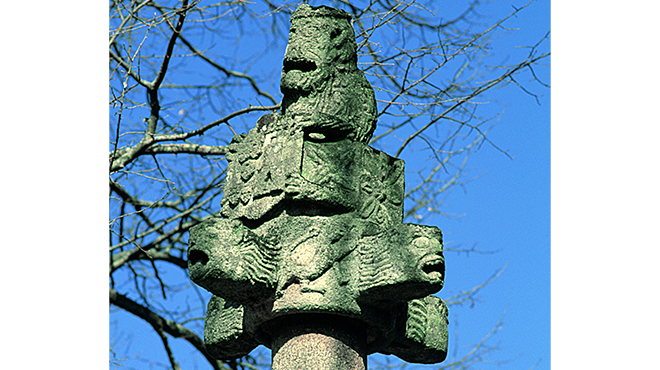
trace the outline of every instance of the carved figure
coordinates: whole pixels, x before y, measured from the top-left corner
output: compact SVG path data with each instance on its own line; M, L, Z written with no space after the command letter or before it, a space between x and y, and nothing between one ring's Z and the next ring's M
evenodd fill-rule
M279 258L279 246L268 243L237 220L215 218L196 227L196 231L191 233L189 241L188 260L191 279L212 293L220 295L233 302L252 303L260 301L272 294L274 290L274 279Z
M312 140L335 140L345 138L359 142L368 142L376 126L376 104L373 90L363 74L357 67L357 58L354 32L350 24L351 15L342 11L322 6L314 8L305 4L299 7L292 17L288 43L284 59L281 82L281 90L284 96L282 103L282 114L295 125L304 129Z

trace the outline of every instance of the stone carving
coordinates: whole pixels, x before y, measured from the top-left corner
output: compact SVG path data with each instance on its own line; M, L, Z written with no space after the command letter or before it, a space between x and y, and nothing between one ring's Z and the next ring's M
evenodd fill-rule
M432 295L442 289L445 267L442 252L442 233L435 227L403 223L404 163L367 145L376 125L376 108L373 90L357 65L355 38L348 13L327 7L314 7L303 4L294 13L282 72L281 87L284 96L281 113L264 115L249 133L235 136L229 146L227 174L220 215L191 229L188 257L191 280L214 294L209 304L205 330L205 342L210 354L223 360L246 355L259 344L271 347L279 329L277 324L293 317L326 317L353 322L364 328L366 353L378 352L396 355L409 362L434 363L445 360L447 345L447 308L442 300Z
M281 83L281 89L284 96L282 103L282 114L290 118L300 127L304 128L312 139L326 139L330 135L336 138L344 138L363 143L369 140L376 126L376 106L373 89L363 74L357 67L357 58L354 31L350 24L351 16L347 13L324 7L300 6L292 16L288 45L285 53Z

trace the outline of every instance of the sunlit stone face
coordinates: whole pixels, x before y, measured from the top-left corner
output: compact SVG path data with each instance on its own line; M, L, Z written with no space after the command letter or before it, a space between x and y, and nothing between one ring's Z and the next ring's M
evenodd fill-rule
M438 285L440 289L444 283L445 264L442 252L442 237L439 231L424 230L424 234L417 234L409 246L409 252L413 255L417 262L417 272L420 278L433 285Z
M284 58L281 84L281 88L284 94L295 92L310 92L320 89L323 82L331 76L334 68L345 69L350 68L349 62L356 59L355 52L355 43L352 29L347 19L324 17L312 17L295 18L290 29L289 40Z

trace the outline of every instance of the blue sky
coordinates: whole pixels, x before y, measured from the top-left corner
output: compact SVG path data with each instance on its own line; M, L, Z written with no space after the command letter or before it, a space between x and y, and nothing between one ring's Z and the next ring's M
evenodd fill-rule
M474 308L460 312L459 331L471 339L460 337L461 343L466 344L480 339L476 333L486 334L505 310L504 324L496 339L505 348L494 357L502 359L520 357L508 366L518 368L527 368L542 360L536 369L549 369L550 311L550 195L549 117L546 97L542 107L534 107L540 114L526 114L515 108L507 109L502 121L491 131L490 138L501 147L506 149L513 159L486 145L471 158L471 166L483 176L467 184L465 192L457 190L449 199L447 207L464 214L459 220L437 218L432 222L444 230L448 248L453 244L462 244L468 247L476 243L476 248L494 253L462 255L447 254L447 284L441 295L483 282L498 269L505 268L501 276L483 290ZM521 105L532 104L527 96L520 96Z
M538 105L535 99L514 86L487 92L492 102L479 108L484 116L497 115L498 122L486 135L497 146L508 153L511 159L486 142L469 159L467 177L479 177L462 187L454 188L443 204L442 211L461 216L450 218L438 215L423 219L422 223L440 227L444 234L446 248L475 248L490 253L446 253L446 287L437 295L445 299L482 283L500 269L506 267L500 277L481 290L473 307L467 306L450 309L450 357L456 349L460 356L492 330L504 312L503 325L486 343L500 347L477 369L528 369L549 370L551 366L550 348L551 322L550 308L551 224L551 148L551 90L529 80L532 76L525 72L519 79L532 93L541 94ZM523 58L530 50L518 47L537 43L550 29L550 0L539 0L503 25L514 30L504 32L492 42L493 54L485 63L495 64L499 63L512 64ZM149 325L122 312L110 316L110 336L120 357L138 352L145 358L158 358L161 363L168 363L160 342ZM196 351L184 341L171 338L170 342L182 368L207 368L203 359L189 356ZM527 1L510 0L491 3L482 6L480 13L489 17L482 22L493 22L509 14L516 7L524 5ZM279 70L284 49L266 51L273 59L269 65L249 67L273 71L273 81L263 81L260 86L273 94L279 93ZM163 266L162 277L173 285L183 287L189 282L187 276L180 271ZM437 9L432 9L438 17L449 18L463 8L455 1L439 1ZM403 153L407 171L412 171L429 157L427 151ZM183 312L191 302L200 301L195 290L185 293L169 304ZM550 85L550 67L540 67L535 70L539 79ZM246 96L234 96L239 107L260 104ZM137 368L151 368L148 363L130 360L123 364ZM433 369L439 365L411 365L405 369ZM208 40L215 48L214 52L221 55L219 40ZM214 78L214 72L201 72L201 79ZM372 360L385 361L387 357L375 355ZM255 121L248 117L245 124L250 128ZM323 1L309 1L313 5L327 4ZM209 120L217 117L210 111L206 115ZM395 149L388 148L386 152L393 156ZM546 40L545 50L550 50L550 41ZM207 300L206 292L200 291L202 298Z
M488 134L489 139L513 158L510 158L491 145L485 144L469 158L469 176L480 176L467 184L464 189L455 188L445 203L443 211L461 216L456 218L436 216L426 222L440 227L443 231L447 248L476 246L479 250L493 253L446 253L447 269L445 288L439 293L440 298L450 296L483 282L500 269L505 268L500 276L481 291L473 308L457 309L455 315L450 315L450 332L457 328L460 342L450 342L450 352L456 344L460 348L477 342L491 330L503 314L503 326L488 343L501 347L487 361L503 361L500 367L494 363L479 364L476 368L485 369L509 368L514 369L550 369L550 103L550 90L539 85L530 84L532 92L542 94L538 104L534 98L511 86L488 95L496 101L483 108L493 114L500 114L498 122ZM549 2L538 1L504 26L521 29L496 40L493 46L509 52L512 58L526 51L514 47L535 44L550 28ZM512 4L519 6L525 3L498 2L487 9L500 16L509 13ZM549 68L539 68L536 75L545 83L550 83ZM433 368L433 366L411 366L411 368ZM504 56L500 53L493 60L502 60Z

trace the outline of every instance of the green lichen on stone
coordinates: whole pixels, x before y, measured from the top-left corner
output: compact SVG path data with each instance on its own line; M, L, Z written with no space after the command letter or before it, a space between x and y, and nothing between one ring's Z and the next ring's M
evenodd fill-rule
M243 356L260 344L271 347L276 323L300 315L328 315L358 322L367 329L366 351L394 354L409 362L431 363L442 361L446 355L447 341L446 304L432 295L442 289L445 269L442 247L442 233L436 227L403 223L404 163L367 145L376 125L376 107L373 90L357 66L356 44L349 13L326 7L314 7L304 4L292 15L289 41L283 63L281 88L284 95L281 113L264 115L247 134L236 135L229 146L227 174L220 215L190 229L189 268L192 280L215 295L209 303L205 332L205 344L214 357L225 359Z
M284 96L282 103L282 114L304 130L313 139L339 138L343 137L360 142L368 142L376 126L376 106L373 89L357 66L356 45L354 31L350 24L351 15L343 11L322 6L316 8L303 3L292 15L289 40L284 58L281 82L281 90Z

